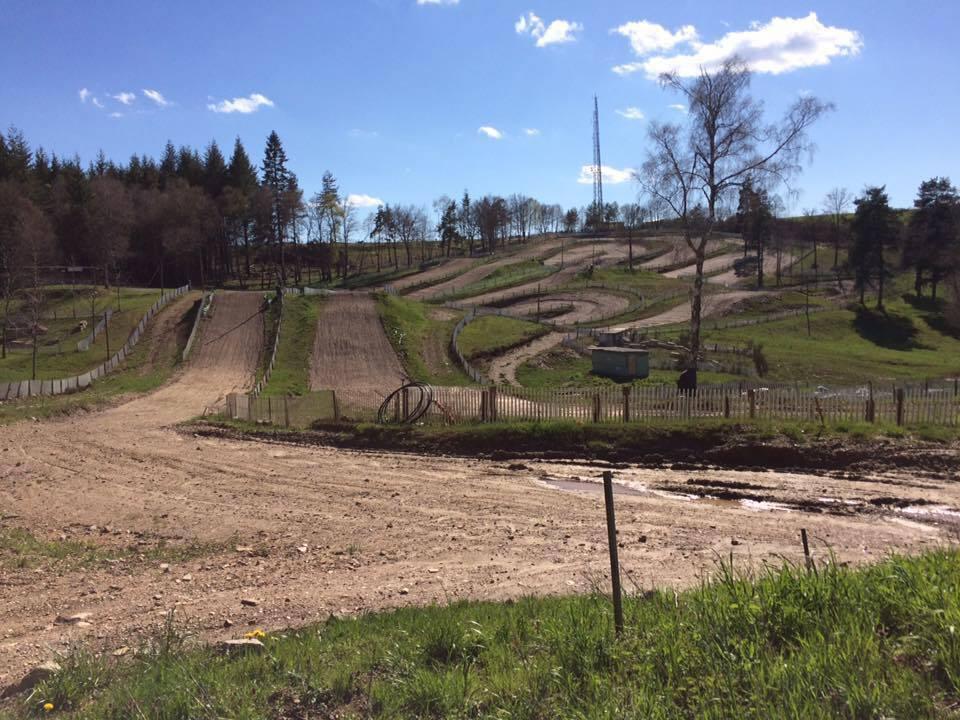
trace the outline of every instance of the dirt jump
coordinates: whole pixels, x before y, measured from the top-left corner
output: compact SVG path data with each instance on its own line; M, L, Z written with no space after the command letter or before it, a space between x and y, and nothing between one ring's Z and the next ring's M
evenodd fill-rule
M310 386L311 390L328 389L375 389L385 393L404 382L406 374L384 331L373 296L362 293L333 293L323 304L318 320L310 366Z
M472 260L466 265L469 269L453 278L415 291L409 294L412 299L423 300L438 298L448 295L467 285L481 281L502 267L527 260L549 257L558 250L563 242L570 243L569 239L552 238L548 240L530 244L517 251L490 261ZM440 278L456 271L458 266L452 268L452 262L439 266L450 268L445 272L440 272L439 269L428 271L438 273L433 277ZM425 273L416 277L423 278Z

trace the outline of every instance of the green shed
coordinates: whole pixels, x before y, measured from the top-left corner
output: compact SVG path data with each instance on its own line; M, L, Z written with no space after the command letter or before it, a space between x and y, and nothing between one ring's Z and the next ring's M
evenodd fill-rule
M648 351L640 349L627 347L606 347L594 346L590 348L593 374L619 380L643 379L649 376L649 358Z

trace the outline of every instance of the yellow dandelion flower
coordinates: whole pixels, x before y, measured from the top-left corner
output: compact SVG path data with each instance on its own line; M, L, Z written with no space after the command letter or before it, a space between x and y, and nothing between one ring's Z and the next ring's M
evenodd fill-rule
M53 711L54 707L53 703L49 702L48 702L43 705L43 707L44 711L48 712Z
M261 629L255 629L244 634L244 637L248 639L258 639L267 637L267 633Z

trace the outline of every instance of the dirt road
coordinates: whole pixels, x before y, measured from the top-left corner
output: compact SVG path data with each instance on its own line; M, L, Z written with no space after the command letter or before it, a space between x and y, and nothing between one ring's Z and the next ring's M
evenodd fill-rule
M495 384L517 384L516 371L522 364L560 344L564 337L564 333L556 333L552 332L514 349L492 360L488 372L488 376Z
M347 390L372 388L382 391L393 389L402 383L406 374L384 331L373 296L362 293L336 293L330 295L322 307L318 320L310 367L310 386L312 390L325 389Z
M570 243L569 239L550 238L552 239L531 244L517 251L488 262L473 261L473 266L455 277L443 282L411 292L409 297L420 300L424 300L446 296L467 285L478 282L486 278L499 268L527 260L547 257L558 251L563 242ZM442 277L449 272L436 276ZM418 274L416 278L423 277Z
M106 651L136 645L138 634L153 632L170 612L204 638L235 637L255 627L279 629L343 613L464 598L504 599L523 595L587 591L606 566L602 498L584 480L596 481L603 467L581 463L527 461L520 464L439 456L352 451L202 437L175 431L170 424L195 415L233 389L249 386L259 353L258 294L222 293L198 355L168 387L116 408L56 421L0 427L0 498L4 532L19 527L50 543L86 543L63 546L67 558L57 561L30 556L21 565L5 549L0 556L0 686L19 678L27 669L80 641ZM870 562L893 550L913 551L947 541L960 497L960 485L945 478L904 471L855 479L811 474L668 470L624 466L615 471L624 488L618 499L622 564L642 586L690 586L715 567L716 558L733 552L740 566L800 557L799 527L808 528L821 560L829 544L840 561ZM695 499L717 483L758 485L752 493L775 504ZM788 503L813 496L826 510L802 513ZM61 624L56 616L90 612L81 624ZM909 500L906 508L884 505L891 494ZM344 334L358 334L352 322L341 320Z
M703 266L703 272L707 274L721 271L731 267L734 261L742 257L742 253L736 252L716 256L706 259ZM696 264L691 264L662 273L665 277L678 278L693 277L696 272Z
M702 318L715 317L723 314L739 301L762 294L755 291L734 291L728 293L705 295L703 299L702 312ZM684 322L690 320L691 308L690 302L686 302L675 306L657 315L624 323L620 326L630 328L647 328Z

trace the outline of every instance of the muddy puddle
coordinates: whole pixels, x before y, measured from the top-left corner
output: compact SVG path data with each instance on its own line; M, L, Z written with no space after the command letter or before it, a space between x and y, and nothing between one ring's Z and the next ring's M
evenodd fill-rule
M938 494L948 492L945 486L932 483L919 488L907 478L878 477L874 479L858 477L856 483L842 477L767 472L705 471L692 476L690 472L641 468L621 468L616 471L613 485L615 496L657 498L700 506L757 512L812 513L847 516L900 517L923 523L960 527L960 509L938 498ZM538 468L538 483L554 490L602 497L603 485L596 468L559 465ZM904 495L890 495L890 485L897 484L899 479L904 487ZM573 470L582 470L582 475L569 474Z

